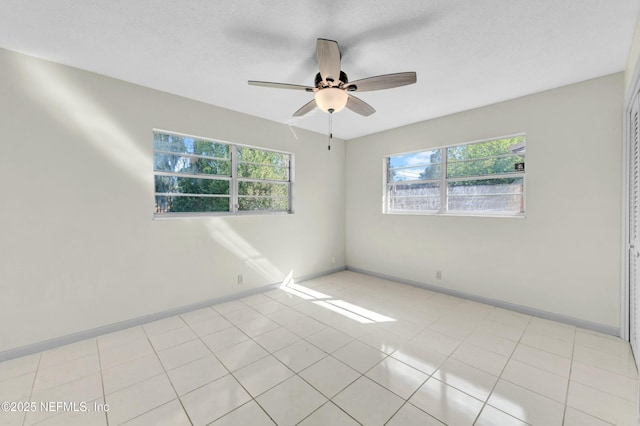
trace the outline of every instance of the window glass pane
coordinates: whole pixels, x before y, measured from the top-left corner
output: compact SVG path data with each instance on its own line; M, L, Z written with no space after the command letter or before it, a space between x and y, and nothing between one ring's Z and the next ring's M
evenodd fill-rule
M155 204L155 213L190 212L229 212L229 197L209 197L187 196L157 196Z
M406 168L390 169L389 172L389 182L400 182L422 180L437 179L440 177L441 169L441 164L432 164L426 166Z
M173 176L163 176L155 175L155 193L171 193L194 194L229 194L230 181L226 180L189 178Z
M230 152L228 144L202 140L186 137L174 135L158 133L154 133L154 150L161 151L169 151L173 152L207 156L219 158L230 158Z
M516 178L494 179L486 179L456 182L449 182L447 185L447 194L448 204L447 209L452 212L456 211L469 212L512 212L516 213L524 211L523 184L523 178L517 176Z
M239 181L239 195L267 196L288 197L289 184L281 184L257 182L247 182Z
M496 174L511 173L515 172L514 164L524 161L524 152L522 145L526 139L523 135L517 137L500 139L483 142L457 146L447 148L447 178L458 177L479 176L491 174ZM516 152L521 155L515 155Z
M154 152L154 170L158 171L179 173L200 174L223 175L230 176L230 161L226 160L215 160L203 158L191 157Z
M436 179L441 177L441 149L426 151L412 153L389 157L388 182L397 182L421 180Z
M437 164L441 163L441 152L439 148L435 150L425 151L412 153L389 157L389 164L390 168L421 166L425 166L431 164Z
M287 154L270 151L244 147L238 147L238 160L242 162L258 163L263 164L269 164L274 166L287 167L289 166L290 156Z
M287 168L253 164L241 163L238 166L238 177L245 178L271 180L276 180L289 181L289 169Z
M389 199L389 209L392 211L418 211L422 210L431 211L440 209L440 182L429 182L427 183L402 183L389 185L388 189Z
M238 199L239 209L241 211L261 210L278 211L289 211L288 198L255 197L241 197Z

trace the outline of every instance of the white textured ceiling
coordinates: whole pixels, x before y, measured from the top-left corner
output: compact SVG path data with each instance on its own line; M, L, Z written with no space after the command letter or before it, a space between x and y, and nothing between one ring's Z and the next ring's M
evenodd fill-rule
M248 86L247 79L312 85L317 68L315 61L315 40L320 37L338 41L342 51L342 68L352 80L392 72L417 71L417 85L355 95L371 104L378 112L366 118L345 109L333 117L334 136L348 139L624 70L640 2L636 0L408 0L384 1L260 0L0 0L0 47L36 56L230 109L326 134L327 115L317 110L303 117L293 118L292 113L311 99L312 93Z

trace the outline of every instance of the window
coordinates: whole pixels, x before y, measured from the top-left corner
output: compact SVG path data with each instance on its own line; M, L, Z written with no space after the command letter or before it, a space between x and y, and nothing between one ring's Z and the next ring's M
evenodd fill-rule
M153 134L154 154L155 205L155 217L188 215L235 214L251 212L292 212L291 194L293 154L201 138L175 134L155 130Z
M525 178L524 163L526 139L524 135L514 136L391 156L384 159L386 171L384 213L425 214L509 215L520 216L524 214L524 188Z

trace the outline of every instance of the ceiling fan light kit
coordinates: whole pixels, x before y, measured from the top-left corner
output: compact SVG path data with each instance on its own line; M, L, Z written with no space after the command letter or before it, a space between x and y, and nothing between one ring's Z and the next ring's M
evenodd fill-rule
M329 87L316 92L314 99L318 108L325 112L340 112L347 104L349 97L345 90L333 87Z

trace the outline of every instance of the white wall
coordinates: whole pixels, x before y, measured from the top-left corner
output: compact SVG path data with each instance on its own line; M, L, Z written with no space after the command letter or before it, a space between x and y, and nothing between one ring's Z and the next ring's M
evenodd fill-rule
M347 264L352 267L545 311L616 328L620 326L621 194L623 73L589 81L348 141L347 150ZM512 134L521 132L527 133L526 219L473 217L382 215L383 176L382 160L386 155ZM442 270L443 281L435 280L435 270Z
M635 29L630 48L629 56L628 57L625 72L625 93L631 89L630 85L631 85L635 70L638 64L638 60L640 59L640 16L636 22Z
M0 352L26 345L282 281L292 269L296 277L320 273L345 266L344 181L345 155L344 142L337 140L329 153L326 148L327 137L89 73L0 49L0 109L2 152L0 159L2 194L0 205ZM293 152L296 160L295 215L250 216L167 220L153 220L152 131L153 127L173 131ZM245 284L236 284L237 273L244 273ZM330 264L331 255L336 257L336 264Z

